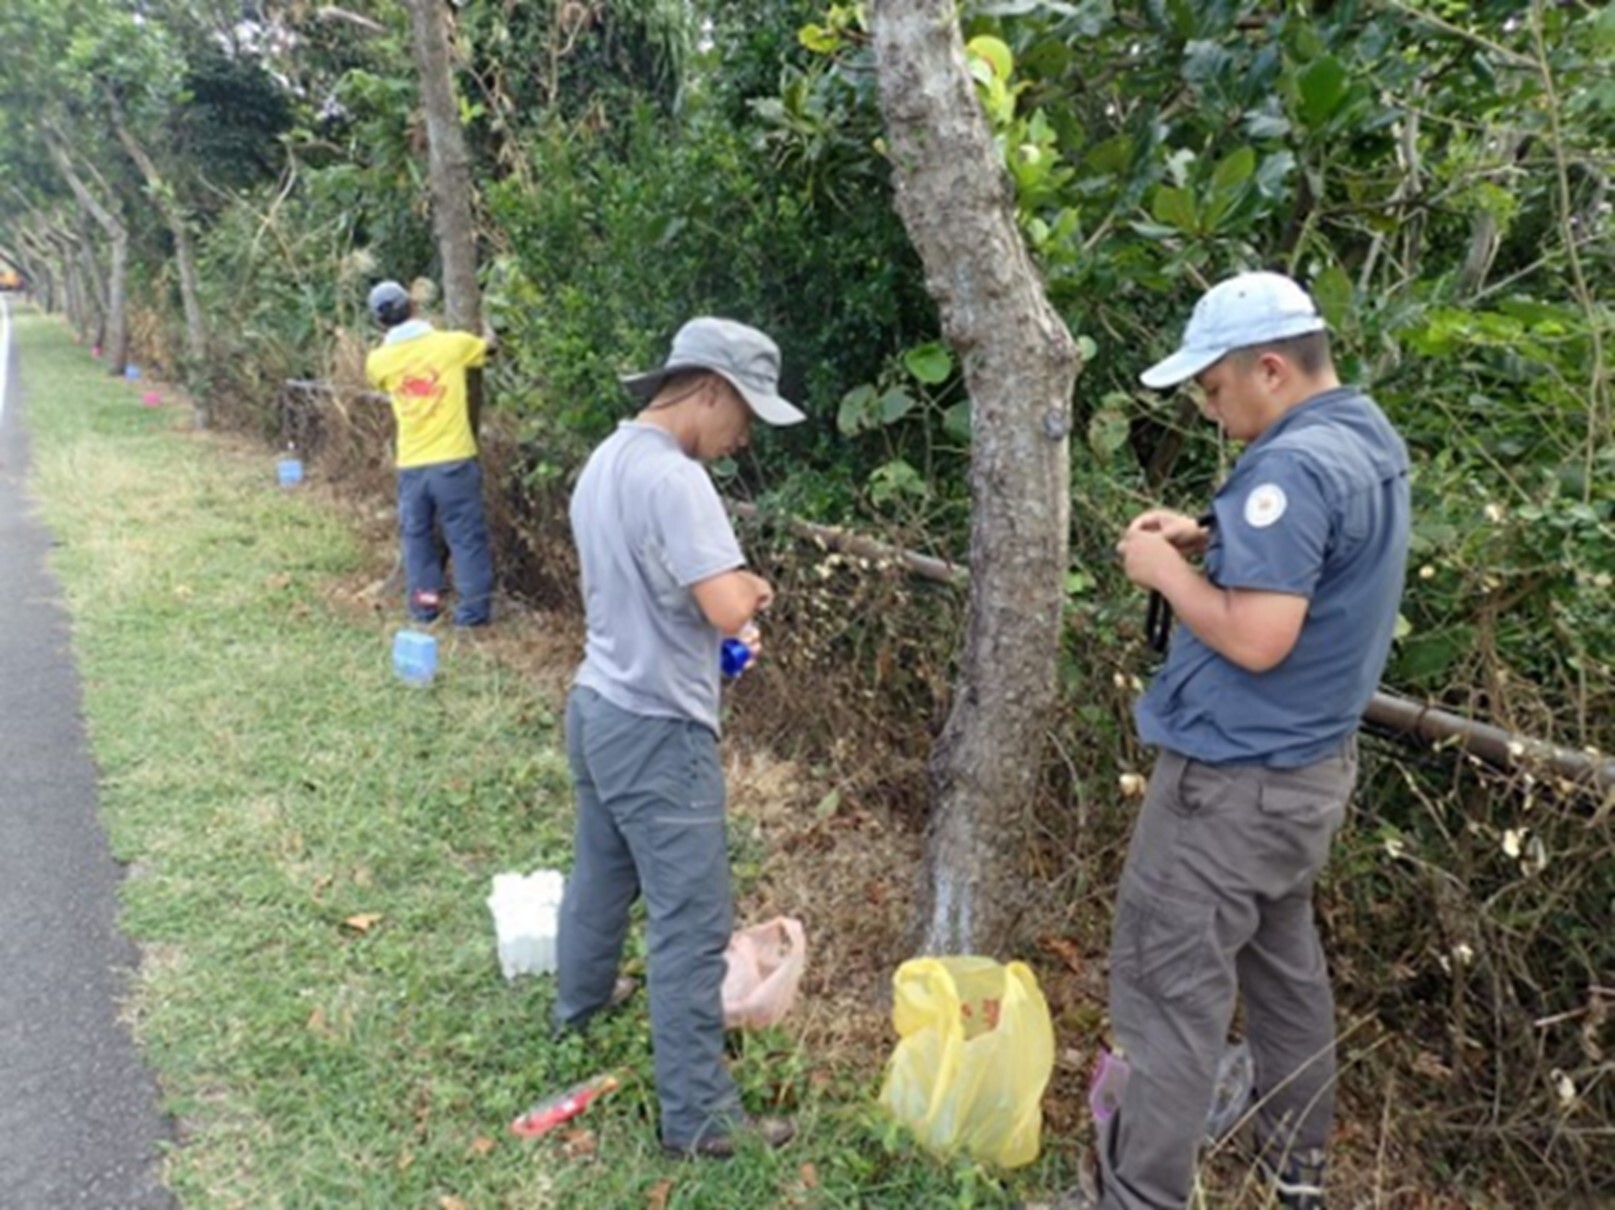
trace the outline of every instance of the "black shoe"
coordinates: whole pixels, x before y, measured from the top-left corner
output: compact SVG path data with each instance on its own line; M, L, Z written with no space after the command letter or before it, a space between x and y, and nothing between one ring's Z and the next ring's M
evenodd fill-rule
M754 1136L771 1149L782 1147L796 1135L795 1125L790 1119L775 1117L752 1117L748 1115L737 1128L724 1135L703 1137L698 1143L684 1147L663 1143L664 1154L681 1159L706 1159L726 1161L736 1155L737 1139Z
M1286 1156L1276 1169L1264 1160L1262 1164L1264 1173L1273 1185L1278 1205L1287 1210L1325 1210L1324 1187L1326 1156L1321 1149L1311 1149Z

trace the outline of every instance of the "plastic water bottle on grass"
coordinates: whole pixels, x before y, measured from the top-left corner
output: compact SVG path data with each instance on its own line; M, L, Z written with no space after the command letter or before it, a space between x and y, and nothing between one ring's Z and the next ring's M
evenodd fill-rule
M283 488L293 487L303 482L303 466L301 460L296 457L292 447L288 446L287 453L277 461L277 483Z
M394 638L392 654L394 671L402 681L411 686L422 687L429 685L434 680L437 663L437 642L435 637L425 632L406 629L398 631Z

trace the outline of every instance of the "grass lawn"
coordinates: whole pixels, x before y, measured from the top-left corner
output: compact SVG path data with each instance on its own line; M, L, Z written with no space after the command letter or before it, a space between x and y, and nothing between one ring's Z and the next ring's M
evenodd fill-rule
M314 490L276 488L273 455L190 433L184 408L143 408L135 386L108 379L56 320L25 313L15 321L33 450L32 486L59 544L53 563L69 597L107 828L116 854L130 865L121 922L145 953L128 1012L183 1131L166 1176L187 1207L578 1208L929 1207L1010 1205L1011 1194L979 1167L939 1163L911 1148L872 1108L879 1071L810 1054L791 1027L736 1037L735 1073L751 1110L794 1113L803 1133L781 1153L747 1152L729 1165L669 1162L659 1154L644 996L580 1041L548 1039L549 978L501 979L486 900L494 872L569 864L571 803L554 700L483 641L442 633L438 682L424 691L394 681L388 654L399 611L363 617L328 604L334 585L363 573L369 556L347 520ZM625 1072L625 1088L552 1137L524 1143L506 1125L533 1100L604 1069ZM1048 1159L1025 1180L1028 1189L1058 1181Z

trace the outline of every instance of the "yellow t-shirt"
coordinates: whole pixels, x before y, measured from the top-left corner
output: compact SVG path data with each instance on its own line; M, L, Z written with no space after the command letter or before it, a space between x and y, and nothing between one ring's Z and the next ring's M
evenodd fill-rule
M397 424L397 467L406 468L474 458L478 452L469 420L465 371L485 364L486 346L484 339L460 331L431 331L379 347L367 355L366 372L371 383L389 395Z

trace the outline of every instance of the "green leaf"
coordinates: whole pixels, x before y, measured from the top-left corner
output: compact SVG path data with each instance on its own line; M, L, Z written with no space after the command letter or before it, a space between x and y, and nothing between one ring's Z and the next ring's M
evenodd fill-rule
M1252 148L1245 146L1237 149L1218 162L1213 172L1212 187L1215 191L1227 193L1237 190L1253 177L1256 167L1256 154Z
M853 436L873 426L872 419L875 413L876 394L874 388L866 383L851 389L843 396L838 410L837 421L838 430L845 436Z
M1461 656L1472 649L1474 641L1473 628L1459 625L1451 630L1409 638L1395 662L1397 678L1408 682L1428 684L1436 683Z
M1088 442L1090 447L1101 460L1107 461L1127 444L1130 434L1130 425L1125 413L1109 408L1101 408L1091 417L1088 427Z
M840 47L841 37L834 31L815 24L809 24L798 30L798 39L802 46L812 52L822 54L832 54Z
M1296 159L1292 152L1287 149L1277 151L1263 159L1256 177L1257 189L1262 196L1269 199L1277 199L1285 194L1287 179L1296 167Z
M885 505L903 496L923 499L929 496L930 490L923 477L913 466L903 459L896 459L877 468L870 476L870 497L876 505Z
M1153 216L1163 223L1184 233L1193 233L1197 226L1196 208L1193 195L1188 190L1161 185L1155 192L1151 209Z
M890 425L909 413L917 406L914 398L899 388L892 388L881 397L879 417L882 424Z
M939 385L948 379L953 370L953 362L951 354L947 347L939 342L931 342L908 350L902 356L903 366L911 376L921 383L932 386Z
M1312 293L1327 324L1333 329L1340 330L1350 318L1353 295L1353 286L1346 272L1337 264L1333 264L1320 273L1312 284Z
M1308 126L1318 126L1334 113L1346 96L1349 85L1349 75L1344 63L1332 56L1325 56L1316 60L1300 73L1298 81L1301 97L1301 117Z
M987 35L983 35L972 39L966 46L969 54L985 62L999 81L1007 82L1012 75L1014 63L1013 55L1008 46L1000 39Z
M946 433L958 440L968 442L971 437L971 414L970 401L966 399L949 407L943 414L943 428Z
M1251 111L1246 117L1245 132L1248 137L1257 140L1276 139L1285 137L1291 131L1291 122L1281 114L1274 114L1258 111Z

